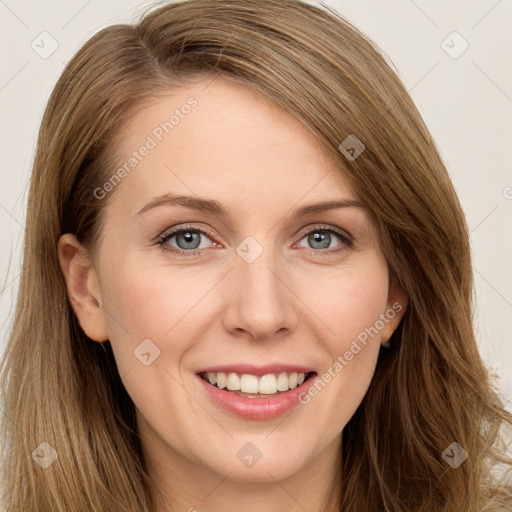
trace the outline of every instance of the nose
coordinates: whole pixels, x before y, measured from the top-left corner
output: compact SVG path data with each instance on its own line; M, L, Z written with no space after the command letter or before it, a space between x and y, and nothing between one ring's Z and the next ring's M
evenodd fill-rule
M227 331L239 336L241 332L255 339L261 340L283 335L287 332L294 332L298 320L297 299L290 284L290 274L286 267L286 263L278 260L271 251L266 249L253 261L249 262L235 253L235 261L233 270L229 274L229 281L225 290L227 294L226 299L227 306L224 317L224 324Z

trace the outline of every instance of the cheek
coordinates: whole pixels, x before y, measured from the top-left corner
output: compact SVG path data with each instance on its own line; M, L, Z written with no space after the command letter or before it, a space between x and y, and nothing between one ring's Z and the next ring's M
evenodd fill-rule
M333 356L345 351L347 346L362 333L376 324L381 314L385 312L388 296L388 280L387 269L379 259L357 267L347 267L342 270L332 271L328 277L316 280L316 287L314 282L307 283L303 290L317 290L304 293L305 301L310 308L326 326L330 351ZM324 283L320 290L319 283Z
M161 352L160 356L165 356L165 347L172 340L173 353L178 355L183 348L179 344L191 339L191 333L187 333L187 314L193 315L193 310L210 286L192 272L171 270L167 273L160 268L137 265L134 259L126 258L117 264L104 290L102 289L111 343L119 365L130 366L133 361L133 351L146 339L152 340Z
M338 420L333 425L334 430L348 421L365 395L374 373L380 347L380 317L385 313L388 295L388 277L384 267L380 264L376 266L370 265L363 270L350 269L330 281L328 291L317 298L312 307L321 312L319 316L328 328L326 337L322 340L329 357L319 377L318 394L324 396L325 400L316 401L319 417L332 415L335 409Z

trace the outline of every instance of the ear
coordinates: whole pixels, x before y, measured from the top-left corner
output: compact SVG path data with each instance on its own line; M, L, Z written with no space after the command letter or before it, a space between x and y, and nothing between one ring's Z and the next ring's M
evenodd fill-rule
M392 274L390 279L390 283L388 293L388 297L385 316L387 320L381 332L381 343L384 344L388 342L394 332L397 328L407 309L408 303L408 297L400 285L397 278Z
M95 269L90 263L85 249L74 235L68 233L61 236L58 243L58 255L61 268L66 284L68 296L80 325L87 336L95 341L102 342L108 339L107 323L103 309L98 277Z

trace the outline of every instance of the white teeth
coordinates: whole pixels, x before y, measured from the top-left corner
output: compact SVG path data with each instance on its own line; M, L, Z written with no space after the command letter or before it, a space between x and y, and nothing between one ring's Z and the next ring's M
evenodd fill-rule
M288 375L285 373L287 372L283 372L279 374L277 381L277 387L278 391L287 391L289 388L289 382Z
M233 391L242 389L240 388L241 380L237 373L229 373L227 376L227 389Z
M259 381L259 386L258 390L260 394L273 394L277 392L277 380L274 374L269 374L261 377Z
M226 388L231 391L240 391L244 393L270 395L279 392L287 391L301 385L305 380L305 373L300 373L294 372L290 374L282 371L279 375L273 374L269 374L259 377L249 374L244 374L240 375L233 372L227 374L222 372L206 372L202 378L220 389Z
M217 373L216 376L217 383L216 384L219 389L223 389L225 388L227 383L226 374L224 373Z
M241 391L247 393L258 393L258 384L259 384L257 376L246 374L241 375Z

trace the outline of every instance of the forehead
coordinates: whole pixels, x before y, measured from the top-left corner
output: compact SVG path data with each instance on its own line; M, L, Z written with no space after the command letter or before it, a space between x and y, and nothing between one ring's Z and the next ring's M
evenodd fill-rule
M242 201L247 208L265 208L271 205L289 206L303 200L307 202L322 199L355 198L355 194L340 171L338 164L333 161L310 132L293 116L249 89L221 78L208 78L170 89L152 98L131 120L117 139L118 155L117 168L125 171L116 191L116 201L123 201L128 209L140 208L157 195L171 193L214 197L224 204Z

